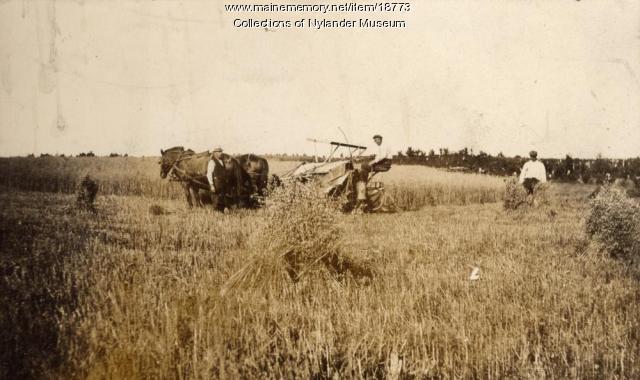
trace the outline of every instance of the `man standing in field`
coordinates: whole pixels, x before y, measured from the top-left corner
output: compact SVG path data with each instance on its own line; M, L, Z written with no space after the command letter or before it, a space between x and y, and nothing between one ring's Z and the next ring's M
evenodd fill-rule
M206 176L209 182L211 191L215 193L216 192L214 178L214 173L217 166L218 170L223 169L224 165L222 159L223 151L221 147L215 147L212 153L211 158L208 163Z
M527 192L527 195L533 195L535 188L538 183L547 183L546 170L544 164L537 159L537 152L532 150L529 154L530 160L525 163L521 171L519 178L519 182L523 185Z

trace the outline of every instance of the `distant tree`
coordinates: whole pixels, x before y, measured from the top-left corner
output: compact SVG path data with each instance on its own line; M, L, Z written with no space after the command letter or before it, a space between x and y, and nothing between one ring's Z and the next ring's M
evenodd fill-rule
M636 158L635 158L627 160L625 167L626 173L632 177L640 177L640 157Z
M563 161L561 168L559 168L562 176L561 178L568 180L573 181L577 179L577 174L575 165L574 160L568 153Z
M415 153L412 147L409 146L406 151L406 156L410 158L415 156Z
M609 160L604 158L601 154L598 154L590 169L592 179L595 178L598 183L602 183L607 173L612 173L612 166Z
M589 182L591 178L591 174L590 169L588 166L588 162L584 160L580 160L576 167L576 171L579 173L579 177L583 183L587 183Z

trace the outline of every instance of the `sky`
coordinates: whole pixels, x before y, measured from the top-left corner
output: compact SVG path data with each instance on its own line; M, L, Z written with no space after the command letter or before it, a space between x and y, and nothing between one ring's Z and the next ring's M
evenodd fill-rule
M410 12L310 14L290 13L231 13L223 8L233 1L34 1L4 0L0 2L0 156L51 153L75 154L90 151L100 154L158 155L160 149L180 145L200 151L219 145L231 153L313 153L314 147L306 138L336 140L371 146L372 134L381 134L392 150L448 148L453 151L466 147L493 154L522 155L535 148L541 157L594 157L598 154L619 158L640 156L640 1L581 1L457 0L411 2ZM387 29L235 28L234 19L270 20L375 18L406 21L406 28ZM273 2L277 4L302 4L305 0ZM320 154L328 148L318 145ZM327 3L306 0L308 4Z

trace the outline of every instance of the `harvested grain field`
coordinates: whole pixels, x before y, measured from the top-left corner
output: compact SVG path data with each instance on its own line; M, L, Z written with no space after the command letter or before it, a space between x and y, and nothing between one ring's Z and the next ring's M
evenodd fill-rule
M548 204L505 211L502 205L503 178L449 173L424 168L394 167L383 179L412 206L394 214L353 215L317 210L323 218L309 218L299 209L236 210L226 213L187 208L174 183L160 182L155 167L144 159L127 158L128 174L118 173L107 158L68 159L43 182L18 159L7 160L1 169L5 182L0 193L0 231L2 319L2 375L65 378L372 378L400 376L406 378L522 378L561 377L583 378L640 377L640 278L638 268L592 248L582 226L592 188L581 185L550 184ZM94 212L77 208L70 187L42 188L55 183L73 183L86 171L95 173L100 186ZM297 278L287 276L277 255L286 244L299 249ZM328 243L332 260L317 259L312 255ZM273 215L291 224L274 230ZM312 232L332 225L330 233ZM38 169L53 163L42 161ZM408 182L405 173L415 173Z

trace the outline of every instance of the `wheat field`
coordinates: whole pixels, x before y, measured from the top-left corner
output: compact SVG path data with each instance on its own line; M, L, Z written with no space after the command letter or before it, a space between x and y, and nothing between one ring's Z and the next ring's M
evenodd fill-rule
M165 199L184 199L183 190L174 183L159 178L158 158L115 157L111 158L99 157L74 158L68 157L42 157L40 158L0 158L0 177L4 179L0 185L12 189L34 191L72 193L76 191L78 184L87 174L98 181L100 194L119 195L132 195ZM388 172L376 176L374 180L384 182L400 207L406 210L416 210L426 205L447 204L463 204L493 202L499 201L503 191L503 180L499 177L468 174L450 173L422 166L399 166ZM278 175L285 174L297 166L298 162L271 160L270 165L270 173Z
M551 184L546 205L505 212L500 202L504 191L504 178L444 172L421 167L395 167L380 177L404 211L393 214L348 215L336 213L315 221L301 208L279 214L303 237L296 243L311 251L329 237L337 243L340 261L358 264L366 272L342 265L330 270L314 261L295 282L272 271L252 269L253 283L240 283L225 293L231 278L259 256L277 250L292 240L271 223L269 209L217 213L207 209L189 210L177 184L159 180L157 159L120 158L44 159L1 159L0 234L1 359L0 378L316 378L640 378L640 269L589 248L583 224L590 187ZM101 185L94 213L76 208L74 193L79 180L89 172ZM272 172L284 173L293 163L272 162ZM315 228L329 224L337 227L319 238ZM473 268L479 268L479 279L469 280Z

